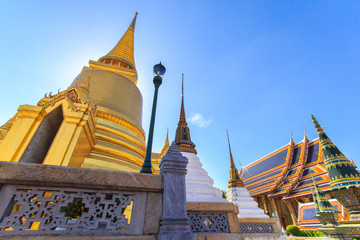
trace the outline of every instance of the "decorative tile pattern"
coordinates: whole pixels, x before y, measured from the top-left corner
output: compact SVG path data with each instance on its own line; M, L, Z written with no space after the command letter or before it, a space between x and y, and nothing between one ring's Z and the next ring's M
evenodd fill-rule
M285 163L285 160L288 152L288 148L284 148L284 149L273 155L269 157L267 157L260 162L249 167L245 169L245 170L242 177L244 181L245 180L249 178L254 176L259 175L256 179L258 181L262 179L262 173ZM249 180L249 185L251 182L255 182L255 180Z
M318 219L314 216L316 215L315 208L306 208L308 209L304 209L303 212L303 216L302 220L314 220Z
M275 233L273 227L274 226L270 223L240 223L241 233Z
M319 142L317 142L317 143L308 147L308 154L307 161L306 163L308 164L312 162L315 162L319 160L319 154L318 156L319 150Z
M196 212L188 212L188 216L190 220L192 233L193 232L200 233L205 233L209 232L216 233L229 233L229 228L227 214L225 213L218 213Z
M298 163L300 159L301 150L302 146L301 145L299 146L295 148L294 147L293 153L293 155L291 163L290 167L291 166ZM290 173L289 176L291 175Z
M129 234L132 224L131 217L132 213L131 209L136 197L134 193L103 191L63 189L23 189L19 188L14 192L13 201L9 203L9 211L2 220L0 218L0 230L7 230L2 232L13 235L35 232L43 234L55 233L56 232L60 234L71 231L84 231L89 232L97 230L113 232L117 234Z

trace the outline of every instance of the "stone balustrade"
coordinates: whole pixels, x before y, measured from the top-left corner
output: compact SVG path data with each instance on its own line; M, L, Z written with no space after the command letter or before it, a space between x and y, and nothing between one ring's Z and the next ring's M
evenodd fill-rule
M94 236L98 239L104 235L136 235L138 240L152 235L154 240L160 228L160 219L162 215L163 183L163 176L146 174L66 167L24 163L0 162L0 182L1 186L0 197L0 235L8 240L10 236L51 235L63 235L76 237L85 235Z
M186 202L185 176L188 159L181 154L177 146L173 143L160 163L161 175L157 175L103 170L67 167L31 163L11 162L0 162L0 239L33 239L37 240L50 239L77 239L166 240L240 239L246 236L249 240L260 235L269 239L279 237L274 220L255 219L239 219L237 215L239 211L234 204L227 202Z

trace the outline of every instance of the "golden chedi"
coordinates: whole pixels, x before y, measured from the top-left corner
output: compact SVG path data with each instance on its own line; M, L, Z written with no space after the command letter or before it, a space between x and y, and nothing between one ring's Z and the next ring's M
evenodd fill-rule
M146 148L144 131L142 127L142 96L137 86L137 74L134 58L134 32L137 13L124 35L112 50L97 61L89 61L89 67L84 67L82 71L75 79L68 89L53 95L51 93L40 100L37 106L23 105L19 107L16 115L0 128L0 161L23 162L54 165L139 172L144 161ZM158 159L154 159L153 172L158 174L159 170L157 165Z

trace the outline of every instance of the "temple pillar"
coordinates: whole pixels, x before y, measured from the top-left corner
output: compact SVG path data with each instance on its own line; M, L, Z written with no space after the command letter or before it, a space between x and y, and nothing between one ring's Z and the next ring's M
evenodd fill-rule
M267 205L266 196L262 195L261 194L260 198L264 207L264 213L267 214L269 213L269 210Z
M28 145L35 134L43 118L46 114L42 107L27 105L23 105L18 108L18 111L12 127L10 129L0 145L0 161L4 161L19 162Z
M276 216L279 220L281 227L284 228L286 227L286 222L285 224L284 220L281 215L280 211L280 207L277 205L276 201L277 200L273 198L269 198L271 204L275 212Z
M273 198L269 198L270 201L272 205L276 215L280 220L280 216L278 207L275 200Z
M291 218L293 223L293 225L297 225L298 221L297 215L295 210L291 202L290 202L291 200L287 201L284 201L287 207L290 211Z
M180 151L175 142L173 142L165 155L160 162L161 175L163 175L164 188L163 195L163 215L160 223L161 225L159 234L157 238L159 240L174 240L193 239L193 234L191 231L189 220L187 216L186 197L185 176L187 171L186 168L188 163L188 159L181 155Z

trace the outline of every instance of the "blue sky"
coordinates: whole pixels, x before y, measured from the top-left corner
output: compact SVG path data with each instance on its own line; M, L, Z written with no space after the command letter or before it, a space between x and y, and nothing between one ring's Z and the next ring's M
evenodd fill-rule
M214 180L217 187L226 189L229 173L229 156L225 130L229 129L234 159L246 165L289 142L291 129L296 143L302 140L305 126L310 140L317 137L309 114L314 114L318 120L324 122L326 132L343 153L360 165L360 154L357 140L360 133L359 119L360 87L360 2L356 1L127 1L8 1L0 0L0 79L1 83L0 106L0 124L4 123L15 114L19 104L35 104L48 92L66 89L89 60L96 60L107 53L119 40L132 20L135 12L139 12L135 33L135 57L139 78L138 86L143 95L143 129L148 131L153 92L152 76L152 66L160 61L166 66L167 72L159 92L153 151L161 151L168 127L170 139L174 139L180 108L181 74L185 73L185 100L186 118L196 120L190 126L192 140L197 144L198 154L205 168Z

